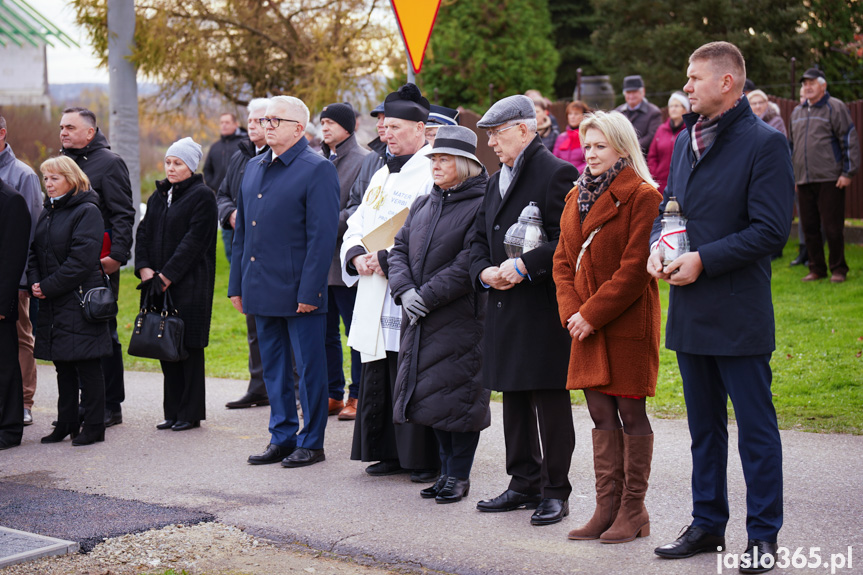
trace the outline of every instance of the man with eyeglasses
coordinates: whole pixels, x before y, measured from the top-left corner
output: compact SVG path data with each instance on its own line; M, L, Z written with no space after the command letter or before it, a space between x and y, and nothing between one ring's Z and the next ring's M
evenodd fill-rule
M484 336L483 376L486 388L503 392L503 418L506 452L506 469L511 478L508 488L499 496L478 502L477 509L486 512L502 512L520 509L536 509L530 520L533 525L548 525L561 521L568 513L568 500L571 490L568 474L575 442L569 394L566 385L571 340L558 315L555 286L552 280L552 262L560 231L559 222L567 194L580 174L573 165L557 158L544 146L536 131L536 114L533 102L527 96L515 95L496 102L477 123L477 127L487 129L488 143L501 161L501 169L490 178L482 208L477 216L474 239L471 244L471 277L477 290L488 290L488 298ZM504 246L504 236L530 202L537 203L548 242L515 258L508 258Z
M327 302L327 274L336 242L339 207L339 184L337 171L331 162L310 150L304 132L309 120L309 110L301 100L287 95L272 98L261 121L271 150L249 161L237 201L234 246L236 257L231 266L228 294L237 311L255 316L265 384L270 403L270 442L263 454L249 456L249 464L267 464L281 462L283 467L301 467L324 461L324 435L327 417L327 372L325 346ZM304 425L300 431L292 375L291 351L296 357Z
M342 276L346 286L358 285L354 317L347 344L361 353L363 366L351 459L375 463L365 468L368 475L379 476L410 472L413 482L434 482L438 476L439 459L437 442L431 428L410 423L397 425L393 423L393 388L396 380L402 311L389 294L387 248L369 252L363 242L365 236L411 205L416 198L430 192L432 185L432 177L426 156L431 150L425 139L425 123L428 119L430 104L415 85L407 84L386 97L384 105L386 135L389 154L385 165L374 174L358 208L348 220L341 251ZM368 310L381 310L371 313L362 313Z
M265 98L257 98L250 101L248 108L248 138L242 140L238 145L238 149L231 158L217 195L218 215L222 229L230 232L232 239L237 210L237 199L249 160L260 154L267 153L270 149L266 142L266 132L259 119L265 116L269 100ZM250 379L246 393L240 398L226 403L227 409L238 409L270 405L264 383L254 315L247 313L246 318L249 349L249 365Z

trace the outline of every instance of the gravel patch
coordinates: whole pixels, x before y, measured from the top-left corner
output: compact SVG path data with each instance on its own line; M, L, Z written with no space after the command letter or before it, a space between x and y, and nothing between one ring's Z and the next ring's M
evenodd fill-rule
M106 539L94 547L90 553L46 558L0 569L0 575L93 575L170 574L170 569L177 575L223 575L340 574L382 575L405 572L362 565L349 559L332 557L317 553L287 549L248 534L239 528L214 522L192 525L173 524L163 528Z

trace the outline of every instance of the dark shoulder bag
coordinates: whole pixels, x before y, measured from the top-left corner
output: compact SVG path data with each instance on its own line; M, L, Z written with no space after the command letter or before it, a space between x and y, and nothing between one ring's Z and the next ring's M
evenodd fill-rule
M144 304L136 318L128 349L129 355L173 362L181 361L188 358L188 352L184 345L184 323L174 306L168 288L163 292L161 309L154 303L152 295L147 295Z
M117 301L110 284L110 279L104 270L100 262L101 275L104 285L91 289L84 293L81 285L76 292L86 320L91 323L103 323L117 316L118 312L118 306Z
M117 300L110 285L110 280L99 261L100 275L105 285L93 288L84 293L82 285L79 285L75 293L82 309L85 320L91 323L104 323L117 316L118 312ZM48 243L59 266L64 260L60 260L54 249L49 235Z

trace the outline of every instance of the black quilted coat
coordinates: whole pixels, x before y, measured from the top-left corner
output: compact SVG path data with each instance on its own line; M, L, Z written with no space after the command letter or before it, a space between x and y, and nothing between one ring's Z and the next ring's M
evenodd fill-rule
M39 312L35 335L34 355L39 359L55 361L74 361L98 358L113 353L107 323L90 323L85 320L80 302L76 294L80 287L85 294L89 289L103 285L99 263L104 227L97 194L91 190L68 195L53 201L47 200L38 221L27 267L29 284L39 283L45 298L39 300Z
M194 174L189 178L173 185L171 207L167 206L167 194L172 187L168 180L156 181L156 189L147 201L147 211L137 230L135 249L136 275L140 276L140 269L145 267L161 273L172 282L169 289L173 302L185 324L184 343L187 348L203 348L207 346L211 319L215 277L215 251L217 232L217 208L215 194L205 185L201 174Z
M398 372L395 386L393 415L395 423L412 422L451 432L478 431L490 426L489 391L484 389L481 376L482 354L481 344L487 295L474 292L469 274L470 258L470 237L474 221L481 206L488 176L484 172L445 192L436 185L429 195L418 198L413 204L407 221L396 237L395 245L388 259L390 288L398 304L400 295L414 287L431 311L415 325L409 325L405 315L402 322Z

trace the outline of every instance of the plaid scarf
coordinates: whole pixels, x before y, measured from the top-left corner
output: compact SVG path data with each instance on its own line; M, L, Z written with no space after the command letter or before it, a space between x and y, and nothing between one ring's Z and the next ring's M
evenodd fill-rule
M616 177L628 164L627 159L622 157L617 160L613 166L603 173L597 176L590 175L590 167L586 168L576 182L579 191L578 196L578 200L580 220L583 223L589 211L599 197L611 184Z
M701 114L692 129L692 148L696 156L697 160L700 160L705 151L714 141L716 137L718 128L718 124L721 118L740 104L744 97L742 94L732 107L714 118L710 119Z

